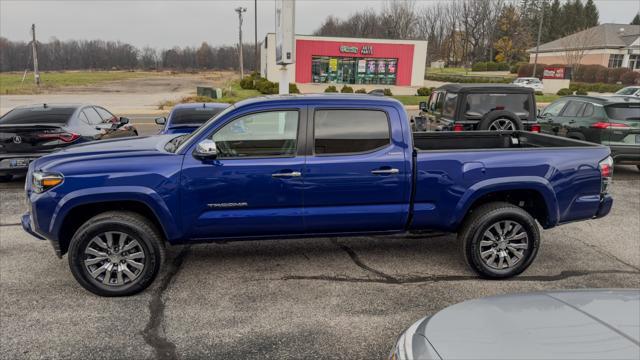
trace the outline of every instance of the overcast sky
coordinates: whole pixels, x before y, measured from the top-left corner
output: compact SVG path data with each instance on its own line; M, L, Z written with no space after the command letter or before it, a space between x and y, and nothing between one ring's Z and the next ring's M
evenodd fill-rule
M234 8L242 6L247 8L243 29L246 41L253 43L254 35L254 0L200 0L196 1L168 0L159 1L145 0L114 0L102 1L84 0L58 1L0 0L0 35L11 40L29 41L31 23L36 23L38 39L44 42L53 37L63 40L72 39L93 39L118 40L142 47L147 45L159 48L169 48L175 46L198 46L203 40L213 45L237 44L237 32L238 20ZM329 14L343 19L358 10L369 7L377 10L382 7L383 0L296 0L296 33L301 34L311 34ZM596 0L600 15L600 22L628 23L640 9L640 0ZM260 41L267 32L274 31L274 0L258 0L258 37ZM430 2L447 0L418 0L418 6L428 6Z

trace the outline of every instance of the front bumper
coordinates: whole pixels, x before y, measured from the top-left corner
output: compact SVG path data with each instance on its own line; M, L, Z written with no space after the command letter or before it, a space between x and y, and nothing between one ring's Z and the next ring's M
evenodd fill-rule
M24 231L25 231L36 238L40 240L46 240L44 237L39 234L33 229L33 225L31 219L30 213L27 211L22 215L21 219L21 223Z

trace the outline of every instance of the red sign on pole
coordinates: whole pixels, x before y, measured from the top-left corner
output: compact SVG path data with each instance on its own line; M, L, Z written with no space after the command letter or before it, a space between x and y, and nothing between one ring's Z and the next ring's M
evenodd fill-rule
M547 67L549 68L544 68L543 75L543 79L565 79L565 68L561 67Z

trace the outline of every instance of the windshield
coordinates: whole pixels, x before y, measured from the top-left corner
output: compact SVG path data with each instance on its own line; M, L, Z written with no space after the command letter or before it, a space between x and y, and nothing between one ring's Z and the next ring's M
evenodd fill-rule
M0 117L0 125L11 124L15 125L24 124L63 124L67 123L71 116L76 111L76 107L59 107L55 108L47 107L38 107L36 108L17 108Z
M639 89L639 88L628 87L622 89L617 92L616 93L616 94L621 95L632 95L636 93Z
M204 124L207 120L221 112L224 108L212 108L202 107L195 109L177 109L172 113L170 121L170 126L177 126L189 124Z
M173 139L167 143L165 149L170 152L177 152L181 146L188 143L190 139L198 136L209 127L209 125L216 121L220 118L234 109L235 109L235 105L231 105L220 112L215 116L211 118L202 125L192 133L179 136Z

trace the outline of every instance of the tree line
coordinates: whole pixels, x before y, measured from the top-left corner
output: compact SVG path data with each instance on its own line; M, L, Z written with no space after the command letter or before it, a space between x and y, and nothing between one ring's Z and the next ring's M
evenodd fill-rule
M158 50L150 47L139 49L130 44L117 41L89 40L71 40L63 41L53 38L48 42L37 42L37 50L39 69L44 71L53 70L71 70L90 69L101 70L120 69L124 70L137 69L164 69L179 70L202 69L238 69L238 46L220 46L214 47L204 42L198 47L176 47L169 49ZM21 71L32 68L33 64L31 43L9 40L0 36L0 71ZM254 70L255 58L253 44L243 44L243 50L244 62L246 70Z
M535 46L540 19L543 18L541 40L542 44L599 24L599 12L593 0L566 0L522 0L518 1L498 0L464 0L420 3L413 0L406 1L386 1L381 11L377 12L370 9L361 10L342 20L330 15L314 33L320 36L343 36L373 38L428 40L428 61L443 60L450 65L469 65L481 61L515 62L529 60L526 50Z

